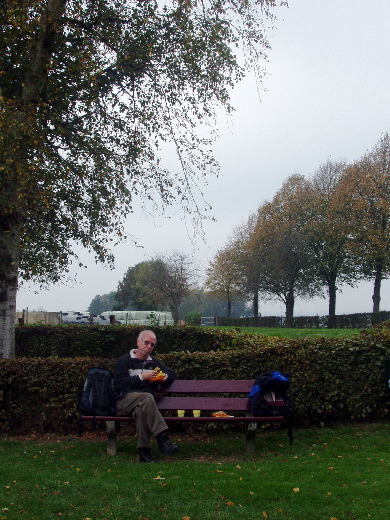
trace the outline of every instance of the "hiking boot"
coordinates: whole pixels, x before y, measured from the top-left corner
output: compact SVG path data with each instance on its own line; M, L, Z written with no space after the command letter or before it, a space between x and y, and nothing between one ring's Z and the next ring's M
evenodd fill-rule
M167 455L175 453L179 448L178 446L173 444L166 433L162 432L156 436L156 439L158 443L160 452Z
M150 448L140 448L138 449L140 456L140 462L151 463L157 462L152 458Z

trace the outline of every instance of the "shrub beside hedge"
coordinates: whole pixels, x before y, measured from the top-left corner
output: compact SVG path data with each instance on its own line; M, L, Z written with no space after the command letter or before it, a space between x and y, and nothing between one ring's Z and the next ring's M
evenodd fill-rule
M292 382L291 393L297 422L349 419L380 419L388 417L389 403L389 392L384 372L384 362L390 355L390 332L384 328L364 333L353 339L312 338L290 341L272 338L272 342L256 345L253 340L245 348L241 346L242 339L238 335L237 342L241 347L220 351L174 352L158 354L162 361L176 370L178 377L182 379L250 379L267 370L278 370L290 374ZM0 428L4 431L19 433L35 430L63 433L77 431L76 401L89 366L102 366L112 370L115 362L113 357L87 356L71 358L22 358L11 360L0 360ZM212 335L209 344L216 339ZM177 337L183 340L178 330Z

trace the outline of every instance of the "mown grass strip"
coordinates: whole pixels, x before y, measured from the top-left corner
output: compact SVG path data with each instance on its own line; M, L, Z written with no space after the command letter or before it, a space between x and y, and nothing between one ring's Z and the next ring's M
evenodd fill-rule
M332 428L297 430L294 445L289 447L285 431L258 433L256 454L245 454L242 435L231 432L220 434L183 434L174 436L182 448L175 457L160 457L156 465L138 463L134 438L121 434L118 457L106 457L103 439L3 439L0 443L1 506L0 520L13 520L27 518L31 520L51 520L57 517L80 520L164 520L270 519L275 520L341 520L360 519L388 520L390 507L389 491L389 424L342 426Z

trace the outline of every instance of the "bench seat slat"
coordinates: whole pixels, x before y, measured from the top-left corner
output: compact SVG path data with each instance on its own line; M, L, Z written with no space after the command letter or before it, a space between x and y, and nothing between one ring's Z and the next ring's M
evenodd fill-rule
M250 416L234 417L208 417L204 416L198 417L194 417L190 416L186 417L179 417L175 416L165 417L164 415L164 420L171 422L175 421L180 422L275 422L284 420L283 416L263 417L254 417ZM80 420L87 421L108 421L131 422L135 420L132 417L126 416L82 416Z

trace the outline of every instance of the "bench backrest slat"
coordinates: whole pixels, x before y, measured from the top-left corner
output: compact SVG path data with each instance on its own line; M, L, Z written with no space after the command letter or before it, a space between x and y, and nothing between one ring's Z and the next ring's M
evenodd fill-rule
M186 393L184 394L194 393L249 393L255 380L250 380L175 380L169 385L160 385L160 391L164 393Z

